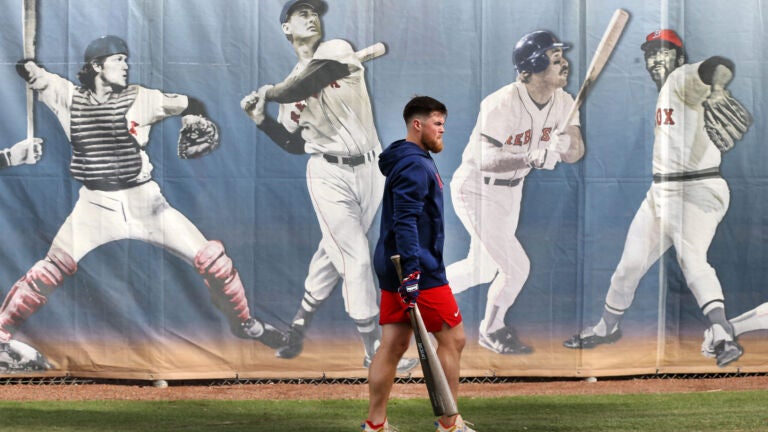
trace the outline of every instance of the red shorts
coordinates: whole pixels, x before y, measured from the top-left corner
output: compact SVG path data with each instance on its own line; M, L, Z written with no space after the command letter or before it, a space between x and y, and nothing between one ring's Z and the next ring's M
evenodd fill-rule
M428 331L433 333L442 330L443 322L450 327L454 327L462 322L462 316L449 285L420 290L417 303L426 327ZM411 323L407 312L407 306L397 292L382 290L379 321L381 325L397 323Z

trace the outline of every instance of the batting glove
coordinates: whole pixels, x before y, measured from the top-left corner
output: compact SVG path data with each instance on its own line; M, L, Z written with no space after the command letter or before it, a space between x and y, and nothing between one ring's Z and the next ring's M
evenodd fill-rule
M536 169L552 170L560 160L560 153L543 148L537 149L531 151L528 157L529 159L529 166Z
M406 309L410 310L416 306L416 301L419 294L419 288L418 284L420 276L420 271L415 271L402 280L401 284L398 289L398 292L403 302L408 305Z
M565 133L557 133L552 136L550 143L547 147L550 150L557 152L561 154L566 153L570 148L571 144L571 140L570 136Z

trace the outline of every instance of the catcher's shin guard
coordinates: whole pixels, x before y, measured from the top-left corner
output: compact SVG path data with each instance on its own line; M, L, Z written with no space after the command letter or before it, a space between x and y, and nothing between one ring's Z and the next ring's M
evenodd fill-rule
M218 241L209 241L198 252L194 259L194 264L199 273L204 277L205 283L209 290L214 305L224 313L233 331L237 329L251 317L243 285L237 271L234 267L231 259L227 256L222 243Z
M46 258L35 263L29 271L14 284L0 308L0 343L5 343L10 341L13 331L21 325L26 319L40 308L47 302L47 298L55 289L63 284L64 276L69 276L75 273L77 269L77 263L65 252L57 249L53 249L47 254Z

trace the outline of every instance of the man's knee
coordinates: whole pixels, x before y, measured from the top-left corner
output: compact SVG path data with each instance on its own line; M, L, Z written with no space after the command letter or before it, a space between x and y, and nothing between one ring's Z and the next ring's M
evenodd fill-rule
M30 268L26 274L19 282L25 282L34 286L36 291L47 294L57 287L62 285L64 281L64 277L73 275L77 270L77 264L69 254L60 249L52 248L44 259L37 262Z
M393 324L386 324L382 326L382 344L380 348L386 350L390 355L399 359L407 350L409 348L411 337L410 325L403 323L395 323Z
M231 258L227 256L224 246L220 241L208 241L197 253L194 258L194 265L199 274L203 275L206 279L213 278L225 282L233 276L234 272L234 267Z
M13 286L0 307L0 342L6 342L10 339L12 331L23 323L23 321L47 303L47 298L55 289L63 284L64 277L74 274L77 269L77 264L70 255L59 249L52 249L43 260L36 262Z
M466 344L466 337L462 323L458 325L450 328L447 324L443 324L443 329L439 332L435 333L435 337L437 338L439 347L459 353L462 352Z

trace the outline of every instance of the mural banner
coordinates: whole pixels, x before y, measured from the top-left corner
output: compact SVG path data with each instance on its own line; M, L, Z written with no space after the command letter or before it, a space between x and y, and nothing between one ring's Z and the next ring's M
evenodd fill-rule
M768 9L763 2L682 1L448 0L1 0L0 95L5 103L0 156L0 374L140 379L364 377L381 340L380 292L371 257L379 234L384 178L378 164L380 152L404 136L403 107L415 95L433 96L448 107L443 150L434 156L443 187L445 236L442 257L468 340L462 358L463 376L596 376L659 373L768 372L768 250L762 198L768 194L763 101L768 80ZM629 12L629 21L599 77L586 76L595 51L617 7ZM397 366L400 375L422 375L412 346ZM586 78L589 88L575 116L567 117Z

